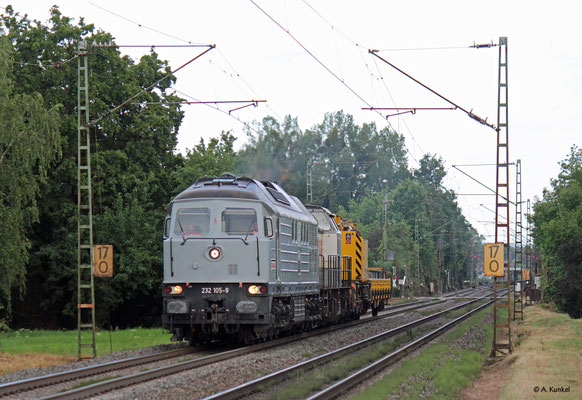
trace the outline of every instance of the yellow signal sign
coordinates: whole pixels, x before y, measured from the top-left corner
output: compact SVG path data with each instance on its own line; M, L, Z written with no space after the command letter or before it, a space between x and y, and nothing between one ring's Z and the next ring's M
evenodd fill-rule
M113 277L113 245L95 245L93 248L93 270L94 276L99 277Z
M491 243L489 244L485 244L484 251L484 275L489 276L504 276L504 243Z
M524 269L522 270L523 276L523 280L527 281L528 280L530 279L530 270L528 269Z

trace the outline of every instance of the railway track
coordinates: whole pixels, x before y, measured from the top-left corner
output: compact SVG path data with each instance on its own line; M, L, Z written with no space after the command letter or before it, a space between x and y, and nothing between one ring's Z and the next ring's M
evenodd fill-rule
M330 386L318 392L311 395L307 400L314 400L334 398L338 396L370 378L380 371L402 358L413 351L425 345L449 329L459 324L470 316L493 303L493 300L488 300L487 302L424 335L420 338L383 357Z
M446 302L445 298L437 300L422 300L388 307L379 315L375 317L365 317L359 320L316 330L252 346L239 348L162 367L154 368L139 373L106 380L101 382L75 389L53 394L45 397L47 399L53 399L82 398L87 397L184 371L189 370L239 356L268 349L330 332L412 311ZM189 347L167 352L144 356L140 356L68 371L7 383L0 385L0 396L18 393L22 393L38 388L98 375L165 360L194 354L198 350ZM461 293L457 292L451 295Z
M307 371L361 349L373 345L386 339L395 336L440 317L447 313L467 306L486 299L486 304L481 305L465 314L417 339L364 368L352 374L346 378L313 395L308 399L327 399L335 397L358 384L387 366L402 358L407 354L429 342L448 329L456 325L474 313L493 303L487 295L463 303L385 332L360 341L281 370L205 398L205 400L214 400L235 399L250 395L257 392L266 387L271 386L283 381L300 372Z
M153 354L138 356L90 366L62 372L26 379L0 384L0 397L15 393L27 391L45 386L54 385L60 383L101 374L117 370L124 369L159 361L193 354L199 351L193 347L185 347L185 348L167 351Z

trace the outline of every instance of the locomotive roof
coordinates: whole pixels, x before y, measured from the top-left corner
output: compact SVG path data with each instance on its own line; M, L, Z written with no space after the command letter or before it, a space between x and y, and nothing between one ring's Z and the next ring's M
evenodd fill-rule
M270 208L278 215L315 224L317 224L316 220L306 208L300 200L284 191L276 182L268 181L261 181L251 178L228 175L220 177L206 177L198 179L188 188L176 196L172 202L179 200L210 198L244 199L257 200L265 204ZM168 213L171 209L171 204L168 210Z

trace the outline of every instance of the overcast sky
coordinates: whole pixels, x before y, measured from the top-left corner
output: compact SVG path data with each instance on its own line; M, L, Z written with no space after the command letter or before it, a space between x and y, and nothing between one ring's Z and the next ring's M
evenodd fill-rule
M246 137L243 122L261 121L266 114L281 118L288 114L297 117L302 130L322 121L325 112L342 110L353 115L357 123L375 122L379 129L389 125L406 138L410 166L414 168L424 153L433 153L445 159L448 175L445 185L461 194L487 194L487 190L456 170L451 165L495 163L496 132L474 121L461 111L425 111L385 119L386 112L364 111L362 107L449 107L451 106L368 53L368 49L380 49L379 55L465 109L496 124L497 105L498 48L473 49L471 44L498 43L500 35L508 38L510 162L521 159L523 199L541 198L542 191L559 172L558 162L566 157L572 145L580 145L582 100L582 30L579 20L581 6L576 1L496 1L478 2L456 1L361 1L271 0L161 1L63 0L3 0L0 5L10 4L18 11L46 23L50 7L56 3L64 15L75 18L81 17L112 34L119 45L216 44L216 48L177 73L176 89L196 100L268 100L263 104L227 113L236 106L220 105L222 112L204 105L185 105L186 116L179 134L179 150L191 148L203 138L215 137L229 129L238 137L237 148L243 147ZM469 221L484 235L494 234L494 196L459 195L459 203ZM195 48L157 48L158 53L176 69L201 51ZM494 190L495 166L467 167L460 168ZM136 59L148 49L121 49ZM515 171L510 169L511 196L515 197Z

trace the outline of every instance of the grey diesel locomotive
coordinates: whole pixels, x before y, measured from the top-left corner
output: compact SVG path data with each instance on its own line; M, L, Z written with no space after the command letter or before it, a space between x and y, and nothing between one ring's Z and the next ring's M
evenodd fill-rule
M227 175L217 178L202 178L177 196L169 205L164 230L163 327L174 333L172 341L187 340L191 343L204 343L214 339L235 338L248 343L273 337L285 332L306 330L338 320L357 318L364 310L357 298L355 285L351 280L351 258L341 256L341 233L331 214L325 208L311 207L309 211L297 198L286 193L277 183Z

